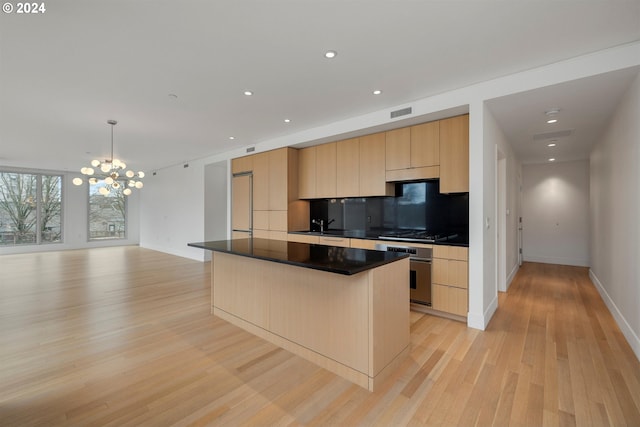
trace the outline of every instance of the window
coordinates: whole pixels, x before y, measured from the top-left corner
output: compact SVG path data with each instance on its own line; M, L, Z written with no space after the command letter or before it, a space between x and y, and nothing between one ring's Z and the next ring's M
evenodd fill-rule
M27 244L57 243L62 242L62 176L34 173L4 172L0 171L0 246L5 246Z
M122 193L123 185L116 189L112 189L108 194L104 195L100 194L99 190L104 184L98 183L89 185L89 240L126 239L126 233L127 221L126 196Z

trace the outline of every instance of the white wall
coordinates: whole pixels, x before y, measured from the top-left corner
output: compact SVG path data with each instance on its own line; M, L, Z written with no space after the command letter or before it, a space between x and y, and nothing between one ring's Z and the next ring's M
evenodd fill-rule
M140 215L140 192L136 191L127 199L127 239L96 241L88 242L88 188L86 183L81 186L74 186L71 179L80 175L54 171L44 171L40 170L32 172L63 174L63 204L62 209L64 242L60 243L37 245L24 245L8 247L0 247L0 255L9 254L25 253L88 248L127 245L136 245L139 241L140 231L139 227Z
M494 143L499 151L504 156L505 166L504 207L502 212L496 212L496 227L499 222L497 215L501 215L504 223L504 235L502 240L504 245L504 259L501 265L505 280L503 292L507 289L519 267L518 260L518 218L521 214L519 203L519 178L521 174L521 165L507 139L490 111L485 111L484 136L489 143Z
M589 266L589 160L582 161L523 165L523 259L527 261L578 266Z
M640 264L640 193L640 76L638 76L617 109L605 133L592 152L590 160L591 188L590 210L591 214L590 229L593 243L591 247L591 276L606 303L638 358L640 359Z
M203 250L186 246L191 242L200 242L205 240L204 200L205 174L205 164L203 160L190 161L186 168L182 164L146 174L144 191L142 195L140 238L140 246L176 255L199 260L205 260L205 255Z

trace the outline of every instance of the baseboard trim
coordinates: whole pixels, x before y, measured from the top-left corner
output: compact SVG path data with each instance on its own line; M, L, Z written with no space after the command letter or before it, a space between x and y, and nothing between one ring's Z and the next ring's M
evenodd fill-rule
M467 322L467 326L472 328L481 330L485 330L496 311L498 306L498 296L496 295L486 309L482 315L475 314L470 312L468 313Z
M611 298L602 284L593 271L589 268L589 276L615 320L639 361L640 361L640 339L633 330L614 302Z
M523 261L527 262L531 262L551 264L563 265L585 267L589 267L589 261L584 259L563 258L559 257L553 257L530 255L526 255L528 256L523 257Z
M506 280L506 290L507 292L511 284L515 277L515 276L519 269L519 264L516 263L508 276Z

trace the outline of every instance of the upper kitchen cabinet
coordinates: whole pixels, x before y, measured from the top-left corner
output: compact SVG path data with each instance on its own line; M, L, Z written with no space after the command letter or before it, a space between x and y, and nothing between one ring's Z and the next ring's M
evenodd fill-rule
M270 195L269 190L269 175L270 171L269 158L269 152L264 152L253 155L253 211L265 211L269 210L269 199Z
M336 180L337 176L337 144L335 142L316 146L316 198L335 198L337 193L337 184Z
M410 127L411 135L411 167L416 168L434 166L440 165L440 131L439 120Z
M360 196L360 143L358 138L339 141L336 144L336 197L355 197Z
M380 196L395 196L395 184L386 182L385 165L385 133L376 133L359 138L359 197Z
M411 133L409 128L401 128L385 132L386 144L386 171L407 169L411 167Z
M440 120L440 193L448 193L469 192L469 114Z
M335 198L337 193L337 143L336 142L310 147L299 150L298 191L298 198L303 199L326 198Z
M300 199L312 199L316 197L316 168L317 146L300 149L298 153L298 163L299 167L298 174L298 194Z
M289 199L298 195L289 193L293 193L287 189L289 185L288 175L288 167L289 157L293 156L297 154L294 150L282 149L268 151L269 159L269 172L268 187L269 199L268 209L272 211L283 211L287 210L288 203Z
M246 172L251 172L253 169L253 155L232 159L232 174L236 174Z
M437 121L414 126L397 129L386 132L386 180L390 182L438 178L439 174L439 123Z

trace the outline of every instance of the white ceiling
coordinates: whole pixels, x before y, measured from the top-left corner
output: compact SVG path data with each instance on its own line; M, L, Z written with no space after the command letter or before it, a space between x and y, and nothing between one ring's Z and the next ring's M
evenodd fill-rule
M151 170L253 144L499 77L640 39L640 1L519 1L299 0L295 1L185 0L126 1L58 0L45 3L47 11L39 15L0 14L0 165L76 171L95 157L104 159L109 149L109 119L119 120L114 132L116 154L133 166ZM630 70L490 101L490 108L524 161L541 161L541 156L530 149L532 135L547 130L538 124L545 108L560 106L562 119L555 128L575 127L574 136L588 146L637 70ZM322 54L332 48L339 55L328 61ZM584 156L570 151L565 143L566 156ZM243 96L243 90L255 91L252 97ZM380 96L371 95L374 88L384 91Z

